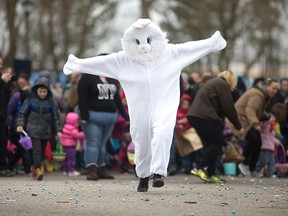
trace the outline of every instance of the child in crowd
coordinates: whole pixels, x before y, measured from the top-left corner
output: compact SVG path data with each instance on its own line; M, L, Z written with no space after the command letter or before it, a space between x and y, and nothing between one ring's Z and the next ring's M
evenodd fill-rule
M186 116L190 107L190 106L192 102L192 98L187 94L183 94L180 100L180 104L179 107L177 111L176 121L176 125L175 129L176 131L176 135L181 135L182 133L192 127L190 125L187 120Z
M61 144L64 148L64 152L66 153L66 157L64 162L63 175L74 176L78 176L81 174L75 170L75 166L76 154L75 156L77 140L83 140L84 138L84 133L79 131L78 129L79 123L78 118L79 120L78 114L77 114L73 112L69 112L66 117L66 122L63 129L63 134L61 138Z
M24 170L25 174L30 174L31 170L31 161L29 152L25 150L19 142L20 134L16 130L16 125L18 114L24 102L30 94L31 87L29 84L29 80L27 74L19 74L17 81L17 86L14 91L10 98L8 105L6 122L10 129L8 135L10 142L16 146L14 154L9 158L8 169L12 171L16 171L17 174L22 174L23 172L18 164L19 159L22 159L22 163Z
M261 122L261 137L262 143L261 150L258 162L257 161L256 171L257 172L252 175L259 177L263 175L262 171L261 171L267 163L268 169L266 176L269 177L273 177L275 172L275 153L274 155L275 146L280 145L281 145L280 141L275 137L275 121L274 116L272 116L266 121Z
M46 78L42 77L34 85L31 90L31 94L25 102L22 107L19 113L17 120L17 132L21 133L25 127L25 130L31 138L32 143L33 147L30 152L32 155L33 164L31 169L32 177L38 180L42 180L44 175L40 168L41 166L41 160L44 154L48 140L51 140L54 135L55 137L55 132L57 132L57 136L61 138L60 117L59 112L57 107L53 100L51 91L50 90L50 81Z
M188 122L188 120L186 116L191 105L192 101L192 100L191 96L185 93L181 96L180 101L180 103L178 108L176 117L175 136L175 143L178 151L181 158L181 169L185 174L189 175L191 174L191 170L193 167L197 167L197 165L199 161L201 154L200 149L201 148L194 145L195 143L199 143L200 140L196 133L197 132L194 132L195 135L191 137L191 133L193 133L191 130L193 130L191 126ZM193 148L189 149L191 150L190 152L181 150L185 145L186 147L187 143L182 141L184 140L188 141ZM175 167L175 170L171 169L169 174L172 175L176 174L177 170ZM190 138L188 140L187 137L188 133Z

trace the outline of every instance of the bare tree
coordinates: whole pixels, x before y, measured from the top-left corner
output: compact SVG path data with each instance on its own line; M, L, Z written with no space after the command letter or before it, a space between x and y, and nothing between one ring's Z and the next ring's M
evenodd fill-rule
M141 18L150 18L150 14L149 11L150 11L152 6L155 1L156 0L141 0Z
M118 2L113 0L106 1L104 0L85 0L81 1L75 0L43 0L39 1L31 0L33 3L33 10L30 14L30 37L31 41L30 46L31 60L40 64L44 68L48 66L51 69L58 70L62 69L63 65L67 58L67 54L72 52L79 56L85 56L92 52L94 53L101 44L99 41L105 37L116 12ZM1 4L0 11L5 12L5 17L2 28L10 34L6 43L9 43L7 54L4 61L6 65L12 65L14 59L18 52L23 48L23 44L27 43L25 36L26 32L19 31L24 24L21 10L16 10L21 1L17 0L2 0L5 4ZM0 40L4 40L3 35Z
M242 15L240 8L239 0L232 0L228 1L222 0L206 0L200 1L178 0L177 3L171 6L170 10L165 9L167 21L164 21L162 25L166 28L169 29L170 35L176 42L184 42L179 40L179 38L182 40L197 40L206 38L217 30L219 30L228 43L228 47L220 52L220 55L210 55L202 59L191 67L197 70L206 69L211 70L213 66L217 65L219 70L225 69L229 66L230 62L233 58L234 42L242 35L238 33L241 32L238 26L238 17ZM175 16L176 17L171 16L171 10Z
M262 70L267 74L270 71L278 71L281 63L280 59L279 50L281 47L279 43L279 36L283 27L280 22L280 17L283 16L283 8L287 8L287 3L283 0L269 0L265 1L257 0L204 0L200 1L180 0L167 2L167 7L161 7L157 10L164 15L166 19L161 23L162 27L168 31L170 38L175 42L182 42L188 40L195 40L207 37L216 30L220 30L229 45L217 55L209 55L192 66L197 69L211 69L213 65L217 65L220 70L230 67L232 62L242 62L246 65L244 71L247 72L257 63L261 63Z
M160 25L163 30L168 32L168 37L172 43L178 43L206 38L219 29L229 45L217 55L209 55L191 66L193 70L216 69L221 70L229 67L235 62L243 63L245 75L256 65L260 65L264 75L275 77L286 59L282 56L287 54L285 47L282 43L285 34L288 30L286 26L288 2L284 0L203 0L199 1L183 0L164 1L160 0L140 0L140 17L149 19L152 11L161 14L162 21ZM30 15L31 29L30 35L31 41L31 59L38 62L44 67L49 66L57 71L61 70L68 54L72 52L81 57L87 57L95 54L102 45L115 15L118 3L116 0L42 0L33 0L33 10ZM5 41L8 51L4 61L8 65L12 65L13 60L21 48L22 44L26 43L24 33L21 31L23 14L17 12L17 6L22 1L18 0L1 0L5 3L0 5L0 12L5 13L5 19L1 23L0 28L7 28L2 31L10 33ZM1 41L5 38L1 36Z
M107 2L103 0L87 0L83 1L71 0L62 0L58 1L53 0L49 1L38 1L35 6L37 7L33 22L37 23L34 27L32 36L33 44L39 49L32 50L33 59L38 60L40 64L47 67L47 63L53 68L57 70L62 69L63 64L66 60L68 53L72 52L79 56L84 56L92 50L97 50L98 45L102 45L98 41L104 38L109 28L109 24L113 19L116 10L117 2L113 1Z
M18 26L17 26L15 21L16 17L16 6L18 2L18 0L5 0L4 4L5 4L6 17L7 29L9 34L9 38L8 43L9 43L8 47L8 52L6 56L5 57L4 64L5 66L9 66L13 65L14 56L15 56L17 49L16 44L18 37Z
M250 3L248 10L254 13L250 13L250 22L246 25L247 43L254 49L254 54L251 55L251 48L249 54L250 58L245 60L246 66L245 71L245 75L247 75L249 71L255 64L259 64L263 75L271 77L278 77L278 73L280 69L281 59L279 50L281 50L281 44L280 35L285 32L283 30L284 28L283 23L280 22L283 15L282 8L287 8L287 2L283 0L269 0L265 1L255 0ZM243 54L247 57L247 52Z

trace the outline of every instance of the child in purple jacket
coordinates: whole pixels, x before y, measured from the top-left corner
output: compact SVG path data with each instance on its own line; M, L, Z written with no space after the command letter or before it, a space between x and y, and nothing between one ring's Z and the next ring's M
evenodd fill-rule
M75 170L75 159L76 161L75 153L76 145L78 140L83 140L84 138L84 133L79 131L78 128L78 114L77 114L73 112L69 112L66 117L66 122L63 129L63 133L61 139L61 144L64 148L64 152L66 153L66 157L63 166L63 175L74 176L78 176L81 174Z

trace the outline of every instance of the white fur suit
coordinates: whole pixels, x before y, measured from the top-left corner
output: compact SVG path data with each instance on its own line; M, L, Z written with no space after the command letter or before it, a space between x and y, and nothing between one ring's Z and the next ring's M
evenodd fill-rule
M164 34L157 25L147 19L140 19L129 27L125 32L122 41L123 47L123 51L104 56L100 56L84 59L79 59L70 54L67 62L64 67L64 73L67 75L77 71L85 73L98 75L118 79L125 93L129 109L130 123L130 130L133 141L135 144L136 171L139 178L146 178L152 174L167 175L167 168L170 156L170 150L176 119L176 114L180 97L180 91L179 82L181 70L201 58L212 52L221 50L226 47L226 42L218 32L208 39L197 41L192 41L181 44L168 44ZM156 54L145 57L145 53L157 52ZM134 49L130 50L129 43L133 43ZM157 41L162 47L157 50ZM124 43L128 43L127 47Z

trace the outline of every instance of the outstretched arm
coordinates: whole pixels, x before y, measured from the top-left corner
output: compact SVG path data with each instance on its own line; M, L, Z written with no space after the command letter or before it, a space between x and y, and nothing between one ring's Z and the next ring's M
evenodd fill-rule
M183 68L195 62L201 58L209 54L209 53L219 51L225 48L227 44L225 40L221 35L219 31L216 31L210 38L202 40L196 41L192 41L181 44L179 44L175 45L176 49L175 57L179 62L182 66Z
M98 56L84 59L80 59L71 54L69 55L68 60L64 66L63 71L66 76L75 72L87 73L88 74L96 75L108 77L116 79L118 78L118 74L120 70L120 61L119 61L121 57L119 53L113 53L113 54L102 56Z

